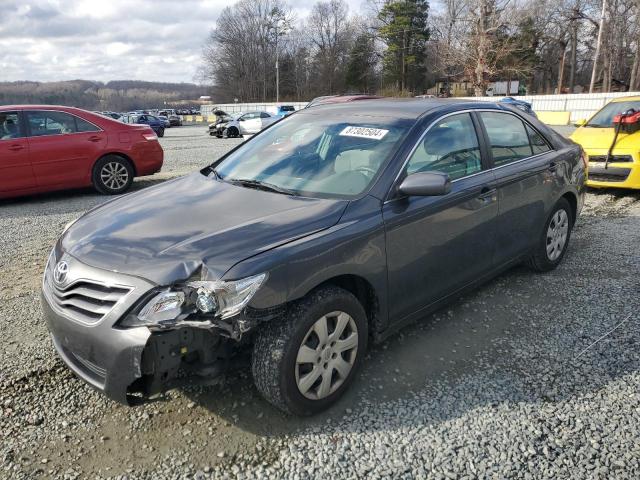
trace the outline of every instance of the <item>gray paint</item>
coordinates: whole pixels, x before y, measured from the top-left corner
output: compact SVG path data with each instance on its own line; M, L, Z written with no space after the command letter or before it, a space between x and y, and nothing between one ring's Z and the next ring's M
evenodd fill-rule
M586 173L580 158L580 148L516 109L501 105L443 100L394 100L381 99L315 107L310 113L296 113L292 121L302 121L307 114L338 115L342 112L411 119L416 123L369 190L351 201L293 197L226 184L200 172L122 197L89 212L68 229L56 245L54 261L66 257L92 274L133 279L141 285L125 303L97 326L81 325L54 309L44 295L45 314L59 352L75 372L87 380L81 369L64 356L64 348L75 349L108 371L107 381L95 386L121 402L128 384L140 373L135 370L150 332L145 328L122 330L112 328L124 311L129 311L153 288L185 280L205 267L209 278L236 279L268 271L270 277L249 304L258 310L282 305L302 297L318 285L341 275L359 276L375 291L378 309L373 337L379 339L405 322L425 314L464 289L472 287L522 258L533 246L553 205L562 195L569 194L582 206ZM487 148L482 144L484 172L451 182L451 193L442 196L410 197L398 195L397 186L403 180L402 169L406 159L427 128L437 119L451 112L489 110L514 113L540 131L554 147L555 151L494 169Z

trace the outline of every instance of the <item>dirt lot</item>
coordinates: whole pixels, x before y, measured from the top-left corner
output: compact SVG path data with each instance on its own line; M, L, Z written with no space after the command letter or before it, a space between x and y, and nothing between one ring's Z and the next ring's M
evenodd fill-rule
M112 403L75 378L55 356L39 308L39 283L47 254L65 224L106 199L88 190L0 202L0 470L0 478L358 478L640 478L640 308L639 285L640 193L592 190L577 224L565 262L554 272L540 276L517 267L446 309L405 330L370 352L364 370L347 396L327 414L310 419L287 418L260 399L252 384L244 359L238 359L238 370L228 375L220 385L177 390L152 403L131 409ZM169 129L162 140L167 162L161 174L134 182L139 189L205 166L238 142L210 138L201 126Z

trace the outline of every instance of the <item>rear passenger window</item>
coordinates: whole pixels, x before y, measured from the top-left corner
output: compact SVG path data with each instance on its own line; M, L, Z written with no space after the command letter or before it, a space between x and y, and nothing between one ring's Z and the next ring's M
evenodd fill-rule
M75 117L77 129L77 132L93 132L101 130L96 126L87 121L84 120L78 117Z
M64 112L52 111L26 111L31 136L61 135L62 134L75 133L76 129L75 120L74 116Z
M530 126L526 124L526 129L529 136L530 141L534 156L535 155L540 154L546 152L550 150L550 148L542 136Z
M435 124L427 133L410 158L407 168L407 174L420 172L435 171L447 173L451 181L482 171L480 149L475 129L469 113L463 113L446 117Z
M24 135L20 125L18 112L0 112L0 140L8 140L23 137Z
M509 114L496 112L480 112L480 114L489 138L490 146L495 166L501 166L533 155L533 153L527 132L524 124L517 116Z

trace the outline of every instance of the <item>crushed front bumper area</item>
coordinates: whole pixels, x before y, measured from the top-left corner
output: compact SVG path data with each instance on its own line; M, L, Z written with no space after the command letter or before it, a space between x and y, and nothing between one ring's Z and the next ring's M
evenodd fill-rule
M124 329L110 328L108 335L101 334L99 330L92 331L92 327L81 325L60 316L54 312L44 297L42 301L45 315L55 348L62 359L77 376L115 401L129 405L187 382L180 382L177 377L182 373L191 374L187 381L200 380L209 381L224 372L235 342L207 329L188 327L165 331L152 332L146 327Z

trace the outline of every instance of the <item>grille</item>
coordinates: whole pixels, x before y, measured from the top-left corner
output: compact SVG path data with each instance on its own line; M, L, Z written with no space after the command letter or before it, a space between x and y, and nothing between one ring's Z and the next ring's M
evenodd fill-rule
M607 173L595 173L589 172L588 176L589 180L607 182L624 182L627 178L629 174L624 175Z
M611 155L608 163L629 163L634 161L631 155ZM589 156L589 162L606 162L606 155L595 155L593 156Z
M65 287L59 287L52 281L50 272L47 273L46 284L50 299L59 309L67 313L70 317L75 318L85 323L95 323L99 321L112 310L115 305L131 291L131 287L117 286L108 286L88 280L78 280Z

